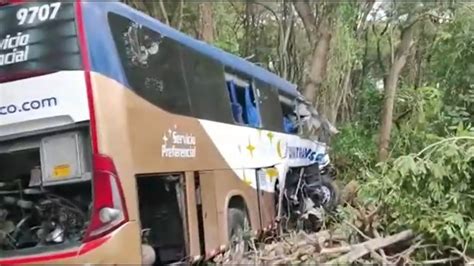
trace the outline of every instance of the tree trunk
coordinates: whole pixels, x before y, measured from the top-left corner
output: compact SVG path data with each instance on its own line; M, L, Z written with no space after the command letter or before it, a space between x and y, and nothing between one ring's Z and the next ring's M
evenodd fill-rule
M244 43L243 50L240 52L247 57L251 57L254 61L259 61L257 48L259 39L259 34L258 19L260 11L261 6L265 7L270 12L274 13L274 11L263 3L258 2L251 0L246 0L245 7L244 29L245 31L244 39Z
M330 14L326 14L323 18L318 29L318 40L315 47L313 51L311 62L310 73L304 91L304 95L308 101L315 103L316 94L320 88L322 83L326 77L326 73L328 61L328 57L330 46L330 42L332 36L330 32L331 21Z
M379 145L378 149L379 161L387 160L390 141L390 137L392 126L394 104L400 73L405 65L408 54L413 41L414 22L412 24L402 30L401 37L393 63L390 67L386 80L384 88L384 100L379 137Z
M353 97L351 97L353 85L355 77L355 62L351 61L345 69L345 73L342 77L341 86L336 92L335 90L336 96L335 101L332 105L328 117L329 121L335 125L339 118L343 121L349 121L351 114L351 110L350 106L354 105ZM375 0L367 0L359 4L358 11L361 15L356 23L355 32L355 40L362 42L362 37L364 37L364 32L367 33L367 27L368 25L367 18L375 3ZM367 44L364 59L365 62L367 55ZM367 43L367 39L365 42Z
M331 37L330 29L331 29L333 19L332 14L338 5L334 3L326 2L326 6L322 10L318 20L311 11L311 7L308 1L293 0L293 4L298 14L302 21L311 46L315 45L312 54L309 73L303 94L307 100L313 103L315 102L316 94L325 78L327 68ZM316 43L313 42L317 39Z
M352 85L352 78L353 68L351 67L346 70L342 80L342 85L340 90L337 96L336 95L336 100L331 108L331 111L329 116L328 119L331 124L335 125L337 121L339 116L343 117L344 118L348 117L349 115L344 114L342 109L341 107L346 98L350 92Z
M284 9L284 17L280 23L279 30L280 30L279 49L280 64L279 71L280 75L285 79L289 79L290 71L291 65L290 67L289 48L290 38L292 37L293 21L293 9L289 6L285 4Z
M312 46L314 43L314 35L316 34L317 28L317 21L315 17L311 11L311 8L308 2L303 1L299 0L293 0L293 4L295 8L303 23L305 31L307 35L308 40Z
M212 2L202 2L200 3L199 4L199 25L198 38L205 41L211 44L214 40L214 32L212 4Z

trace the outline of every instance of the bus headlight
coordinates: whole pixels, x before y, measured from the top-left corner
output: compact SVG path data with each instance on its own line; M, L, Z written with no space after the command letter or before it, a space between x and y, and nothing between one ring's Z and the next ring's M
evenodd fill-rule
M319 162L320 169L324 168L325 167L329 164L329 155L327 154L325 154L321 156Z

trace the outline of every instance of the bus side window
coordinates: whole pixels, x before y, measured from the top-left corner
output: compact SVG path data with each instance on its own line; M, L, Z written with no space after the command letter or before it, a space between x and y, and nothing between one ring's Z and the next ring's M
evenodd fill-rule
M109 22L114 40L122 65L127 80L132 90L142 98L166 111L177 114L186 115L191 115L191 110L182 63L181 62L181 53L179 44L175 41L159 33L144 26L139 25L127 18L113 13L109 13Z
M284 131L285 133L296 134L298 133L299 129L297 125L297 120L296 115L294 112L294 107L290 102L289 104L290 99L284 99L286 98L280 96L280 102L282 111L283 119L283 125Z
M260 127L260 114L257 105L255 97L255 93L253 87L250 83L239 80L228 78L226 82L229 95L230 103L235 123L242 124L254 127Z
M283 132L283 125L282 123L283 119L281 106L279 101L277 89L268 84L264 82L259 80L255 80L255 84L257 92L259 108L261 112L262 127L266 129L279 132Z
M186 46L182 45L181 50L181 58L184 69L184 74L186 78L192 112L195 117L208 120L226 123L233 123L232 114L228 102L228 96L225 87L224 67L219 62L200 53Z
M296 134L298 131L297 126L296 128L294 121L289 117L291 116L284 116L283 121L284 130L287 134L288 133Z

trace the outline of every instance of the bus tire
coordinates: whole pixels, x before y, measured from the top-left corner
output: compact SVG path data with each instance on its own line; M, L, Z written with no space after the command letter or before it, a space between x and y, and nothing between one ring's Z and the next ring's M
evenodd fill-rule
M323 205L324 209L329 212L333 212L335 210L339 203L340 199L340 192L338 187L336 183L330 176L326 175L321 175L321 181L320 185L324 192L328 194L325 199L327 201L323 203Z
M228 209L228 232L229 242L231 254L230 254L233 258L240 259L242 258L244 254L249 248L248 243L245 239L245 235L250 228L249 223L248 217L244 210L242 210L239 208L232 208L232 207Z

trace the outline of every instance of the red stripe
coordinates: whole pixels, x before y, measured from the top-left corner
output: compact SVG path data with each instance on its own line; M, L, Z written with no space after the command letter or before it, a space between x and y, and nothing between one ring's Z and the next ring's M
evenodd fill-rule
M75 250L66 252L62 253L59 253L41 256L30 257L18 258L14 259L0 260L0 265L4 266L9 265L14 265L32 263L44 262L53 260L57 260L75 256L77 255L78 250Z
M95 116L95 112L93 96L91 77L91 70L89 56L87 41L84 22L82 9L81 0L77 0L75 8L77 21L79 39L81 50L83 65L84 65L85 79L86 83L88 100L90 117L90 123L91 137L93 153L98 153L98 147L97 128Z
M26 0L8 0L4 1L0 1L0 6L7 5L12 5L21 4L26 2Z
M78 255L82 255L87 253L90 251L95 249L99 247L111 238L111 236L109 235L103 237L87 243L84 245L83 246L79 252Z

